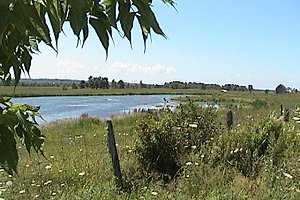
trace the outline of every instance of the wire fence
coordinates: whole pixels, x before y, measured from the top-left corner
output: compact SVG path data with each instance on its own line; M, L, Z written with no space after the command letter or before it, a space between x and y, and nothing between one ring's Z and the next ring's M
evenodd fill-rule
M45 157L38 155L32 150L29 157L24 147L19 144L18 150L19 154L18 174L15 176L10 176L3 170L0 171L0 191L5 189L10 181L15 182L21 182L25 183L30 181L33 186L47 185L55 181L55 180L61 184L69 184L77 178L95 176L101 172L102 173L111 168L111 160L108 149L106 132L102 126L94 132L89 132L77 130L72 134L66 134L62 131L56 132L46 135L47 138L45 142Z

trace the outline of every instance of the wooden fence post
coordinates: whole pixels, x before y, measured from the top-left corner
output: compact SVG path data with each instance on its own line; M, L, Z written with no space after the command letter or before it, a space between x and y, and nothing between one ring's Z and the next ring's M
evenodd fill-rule
M283 113L283 118L285 122L288 122L289 120L289 108L284 108Z
M233 126L233 114L231 110L226 113L227 119L227 126L228 130L231 130Z
M115 138L113 130L113 126L111 120L107 120L106 122L108 134L108 141L109 151L111 155L113 168L113 172L115 176L116 180L115 178L117 188L123 189L123 183L121 171L120 166L119 159L116 146Z

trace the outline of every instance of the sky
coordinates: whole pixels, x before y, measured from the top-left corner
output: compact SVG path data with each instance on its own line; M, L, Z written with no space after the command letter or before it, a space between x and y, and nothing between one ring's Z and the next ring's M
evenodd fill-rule
M72 33L67 23L64 27L65 35L60 35L58 54L44 44L40 46L41 54L34 56L30 73L30 78L55 78L87 80L89 76L102 77L129 82L140 82L152 84L162 84L166 82L174 81L212 83L222 85L231 83L247 86L251 84L254 88L263 89L273 89L279 84L300 89L300 0L179 0L175 1L177 11L173 8L164 4L159 0L155 0L152 8L167 38L152 33L151 38L147 42L146 52L139 26L136 22L132 34L132 48L127 40L121 37L117 31L113 32L113 43L111 40L107 60L105 52L92 29L90 29L90 35L84 47L76 49L77 39Z

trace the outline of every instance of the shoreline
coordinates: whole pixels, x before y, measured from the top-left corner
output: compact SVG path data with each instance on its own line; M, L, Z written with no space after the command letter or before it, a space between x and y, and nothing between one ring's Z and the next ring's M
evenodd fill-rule
M188 89L177 89L159 88L155 88L147 89L149 88L137 89L79 89L70 89L64 90L59 87L27 87L21 86L16 88L9 86L0 86L0 96L8 96L16 98L19 97L35 97L66 96L122 96L129 95L127 96L134 95L205 95L218 94L221 92L217 90L210 90Z

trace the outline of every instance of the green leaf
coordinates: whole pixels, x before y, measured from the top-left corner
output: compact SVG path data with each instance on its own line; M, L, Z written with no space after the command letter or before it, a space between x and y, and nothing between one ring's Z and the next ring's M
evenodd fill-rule
M61 31L62 24L60 18L59 20L59 16L58 12L59 12L61 8L60 5L60 1L58 0L55 0L51 1L47 1L47 11L50 21L54 35L56 42L56 47L57 47L59 35Z
M32 145L36 152L40 153L44 156L43 150L43 146L45 138L41 133L41 132L36 126L32 126L32 132L33 136L32 141Z
M83 29L83 39L82 48L83 46L84 45L86 40L88 37L89 33L88 24L85 24L85 27Z
M17 169L18 159L19 159L16 146L16 142L13 134L5 125L0 123L0 166L11 175L15 172L17 173Z
M139 24L140 24L140 26L143 38L144 44L144 52L146 49L146 41L148 37L148 36L150 33L150 25L149 21L142 16L137 16Z
M122 30L123 30L125 36L130 42L131 44L131 31L133 27L133 23L135 15L135 13L134 12L130 12L130 5L128 1L126 2L121 1L119 5L119 14L118 18L120 21Z
M145 50L146 48L146 41L151 30L151 27L155 33L164 36L162 37L166 37L159 25L153 12L150 7L152 3L147 0L133 0L133 5L134 5L137 7L138 11L139 14L138 19L141 29L143 37Z
M0 102L1 104L9 102L11 99L11 97L0 96Z
M48 27L43 20L43 17L39 15L35 6L31 5L23 5L25 6L21 6L20 10L22 10L23 14L29 18L26 22L26 25L29 30L30 31L35 34L39 37L48 45L53 48L51 41L50 32Z
M15 86L18 84L21 76L21 71L20 62L15 58L17 57L11 57L11 61L12 61L13 68L15 79Z
M29 111L34 112L34 113L39 111L40 107L38 106L34 106L26 104L20 103L12 103L10 109L13 110L19 110L24 113L25 112Z
M85 1L70 0L69 3L70 3L70 7L69 11L68 18L69 21L74 34L77 36L78 39L77 46L80 40L80 32L86 28L87 20L88 20L87 15L88 10L89 10L88 6L85 2Z
M25 69L29 76L29 74L30 69L32 58L32 57L26 48L25 50L23 50L21 58L24 64Z
M104 0L103 3L104 6L105 4L105 10L108 16L109 20L111 24L114 28L118 28L117 27L116 21L117 23L116 14L116 8L117 0ZM121 4L124 1L120 1ZM127 2L129 2L128 0Z
M100 19L98 19L90 18L89 22L92 26L96 32L99 39L106 52L106 56L108 55L109 39L108 33L106 28L106 24L102 22L104 21Z

